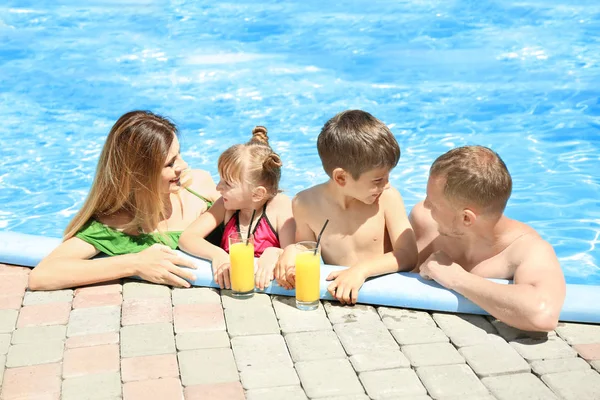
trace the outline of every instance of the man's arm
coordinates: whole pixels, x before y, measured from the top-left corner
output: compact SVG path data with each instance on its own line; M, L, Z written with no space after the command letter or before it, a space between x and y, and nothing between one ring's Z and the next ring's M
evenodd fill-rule
M410 213L408 218L415 234L418 251L418 258L417 267L414 269L414 273L419 271L419 266L430 256L434 249L433 246L433 240L438 236L437 225L431 216L430 211L425 208L423 200L414 206Z
M522 260L514 275L514 284L499 284L465 271L460 265L451 262L448 256L441 252L434 253L421 267L421 273L435 280L444 286L461 294L499 320L511 326L528 331L550 331L556 328L566 293L566 287L563 274L553 249L548 243L540 239L534 243L528 242L521 244L519 249L523 254Z
M414 233L405 211L403 200L399 192L393 188L389 188L385 194L381 196L380 203L384 211L386 229L392 243L393 250L380 256L364 260L348 269L331 272L327 279L335 281L329 285L328 290L331 294L343 303L356 303L359 289L367 278L394 272L410 270L416 266L418 258L418 252Z

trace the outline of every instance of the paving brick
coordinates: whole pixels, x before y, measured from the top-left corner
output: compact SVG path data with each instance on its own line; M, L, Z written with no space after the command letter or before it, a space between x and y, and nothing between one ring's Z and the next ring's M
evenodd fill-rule
M60 302L72 302L73 298L73 291L69 289L69 290L42 291L37 291L33 292L29 291L25 292L23 303L24 306L34 305L41 304L46 304Z
M20 309L22 304L23 296L22 294L16 295L8 295L0 294L0 310L7 309L12 309L16 310Z
M120 327L121 308L113 306L107 306L103 307L83 308L73 310L70 316L67 331L67 336L69 337L102 333L118 332Z
M119 346L116 344L78 348L65 351L63 366L63 378L69 378L76 377L90 374L119 372Z
M490 322L499 333L497 334L507 341L512 341L516 339L532 338L533 339L548 339L557 337L557 336L555 331L547 332L538 332L524 331L510 326L488 315L488 319Z
M595 343L591 344L582 344L574 345L573 347L581 357L588 361L600 360L600 343Z
M496 333L495 329L487 319L482 316L476 315L461 315L434 313L433 317L436 323L457 347L470 346L489 342L489 333Z
M49 304L41 304L28 306L24 306L20 311L17 323L18 328L33 326L58 325L64 325L68 322L71 309L71 303L51 303Z
M179 378L179 372L177 358L175 354L160 355L139 357L126 358L121 360L121 374L123 382L151 380L165 378Z
M4 276L13 275L21 275L28 276L31 270L31 268L19 266L8 264L1 264L0 262L0 275Z
M282 332L287 333L326 330L331 330L332 328L321 302L316 310L308 311L299 310L295 305L295 297L287 297L277 296L272 299L273 304Z
M319 400L369 400L369 397L365 394L357 394L359 395L345 396L339 396L327 397L319 398ZM410 400L414 398L412 396L407 398L403 397L402 396L402 400L408 399ZM419 399L417 400L421 400L423 399ZM429 396L424 396L427 397Z
M4 295L23 295L27 287L28 280L28 276L24 274L3 274L0 278L0 292Z
M177 378L167 378L151 380L131 382L123 384L123 400L150 400L183 399L183 389L180 380Z
M558 338L544 340L528 338L517 339L509 344L518 351L517 352L528 361L532 361L544 359L567 358L572 358L577 356L577 352L562 340Z
M62 400L95 400L119 398L121 394L121 382L119 373L115 372L105 373L87 375L66 379L62 382Z
M16 344L37 343L51 341L64 341L66 336L66 325L51 325L49 326L41 326L21 328L13 332L12 339L12 344Z
M270 296L265 294L256 293L250 298L245 299L241 299L233 297L230 290L221 290L221 302L224 309L238 309L244 311L253 310L263 308L272 308L272 305Z
M409 327L392 329L391 332L393 336L400 345L422 344L433 343L448 342L449 340L442 330L436 327L422 326L407 326Z
M53 363L61 361L63 357L64 347L64 341L48 341L46 342L20 344L12 345L9 349L7 356L6 365L8 367L18 367L42 364Z
M469 365L479 377L495 376L508 374L523 373L530 373L530 366L511 346L506 343L498 342L491 342L489 343L466 347L459 349L460 354L464 357Z
M241 382L227 382L229 383L224 383L200 385L195 385L186 387L184 392L185 400L245 400L244 391L240 383Z
M431 344L410 345L402 347L402 351L408 359L413 367L420 367L442 365L458 364L465 363L464 359L454 347L449 343L429 343Z
M5 309L7 310L0 310L0 333L12 333L15 327L15 326L19 312L16 310Z
M189 332L177 334L175 338L177 350L181 351L182 350L203 349L208 348L230 348L230 342L229 337L226 331L206 331L204 332Z
M121 329L121 358L175 353L176 351L172 324L162 323L156 324L146 324L126 326Z
M210 331L225 331L226 327L222 306L219 304L183 304L173 307L175 332L178 333Z
M250 390L246 392L246 400L279 400L283 399L288 400L309 400L300 386L288 386L284 387L267 388ZM353 398L346 398L345 396L344 400L353 400Z
M299 380L295 370L293 367L288 367L276 366L278 367L258 368L250 367L243 370L240 374L243 388L247 390L253 389L264 388L287 386L299 385Z
M598 361L593 361L589 364L597 371L600 372L600 360L596 360Z
M46 364L24 367L6 369L4 375L1 388L1 400L7 400L51 399L59 400L61 393L61 366L59 362L52 364Z
M375 351L380 351L395 350L400 348L390 333L380 320L375 323L366 324L360 323L347 323L334 325L334 329L340 340L347 354L352 355Z
M307 361L296 363L296 369L305 391L310 398L330 396L347 396L365 393L357 377L348 360L338 359L331 359L329 360Z
M484 378L481 380L497 399L502 400L527 399L552 400L559 400L552 391L533 374L513 374L509 375Z
M11 335L9 334L0 334L0 355L5 355L8 351L11 341Z
M364 372L359 375L361 381L369 397L375 400L382 399L387 399L413 395L423 395L427 393L425 388L420 381L415 372L411 369L391 369L389 370Z
M119 344L119 333L115 332L110 332L108 333L104 333L85 335L76 336L68 338L65 343L65 349L86 347L103 345L112 344Z
M598 343L600 336L600 325L591 325L572 323L559 323L556 329L556 333L570 345L579 344L583 344Z
M590 365L582 359L578 357L573 358L566 358L546 360L539 360L531 363L531 367L534 373L539 376L551 373L565 372L590 369Z
M600 374L592 370L586 370L584 371L576 371L548 374L541 377L542 381L561 397L566 400L596 399L600 399Z
M367 324L381 321L379 315L373 306L358 304L351 306L342 305L338 302L323 302L323 306L332 325L333 324L342 324L359 322L363 322Z
M213 384L232 382L239 382L239 377L234 358L231 349L220 348L218 349L208 349L184 351L178 353L179 368L184 386Z
M473 396L474 398L488 394L488 390L483 385L471 369L466 365L461 364L457 365L451 365L422 367L417 369L417 374L431 396L435 399L444 398L454 396L461 398L468 396Z
M149 283L145 282L127 282L123 284L123 292L122 290L124 300L136 299L159 298L166 298L171 299L171 289L167 286L156 284Z
M267 307L263 306L259 306L255 308L248 307L245 311L243 307L235 307L225 308L225 318L228 332L231 337L251 335L280 334L280 328L273 309L270 305Z
M436 323L428 312L400 308L384 307L378 307L377 310L382 320L388 329L396 329L412 327L436 327Z
M0 355L0 396L2 387L4 373L6 360L6 356L4 355Z
M191 287L193 288L176 288L172 290L172 305L189 304L221 304L221 296L216 290L209 288Z
M284 336L291 356L294 362L305 361L334 358L346 358L346 354L336 334L332 331L316 331L312 332L306 332L290 333Z
M118 281L113 281L113 283L109 282L100 283L87 286L75 289L74 293L75 297L76 297L82 294L107 294L122 293L122 284Z
M249 367L258 368L281 367L292 367L293 364L282 336L278 335L261 335L257 336L251 336L235 337L231 339L232 347L238 369L241 371Z
M94 307L111 306L121 306L122 302L122 296L120 292L112 293L93 293L83 292L78 294L74 297L73 304L73 309Z
M173 321L172 308L171 302L169 298L135 298L123 301L121 324L124 326L141 324L164 323L170 323Z
M378 351L366 353L362 353L354 355L349 358L354 368L357 373L368 371L403 368L410 368L410 362L402 352L398 349L396 350L392 350Z

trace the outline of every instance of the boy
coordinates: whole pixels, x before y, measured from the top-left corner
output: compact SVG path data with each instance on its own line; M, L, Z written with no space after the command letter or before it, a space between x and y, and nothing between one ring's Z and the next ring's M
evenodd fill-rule
M296 241L315 241L325 221L330 219L321 239L321 252L324 263L351 267L343 270L332 272L326 280L334 280L328 287L328 291L343 304L356 303L359 289L367 278L397 271L409 271L416 266L418 255L415 236L408 220L400 193L389 185L389 173L399 162L400 152L399 145L388 127L369 113L358 110L340 112L325 124L318 138L317 147L325 171L330 179L326 182L300 192L293 200L293 212L296 222ZM280 285L290 289L295 285L294 246L288 246L278 262L276 277Z

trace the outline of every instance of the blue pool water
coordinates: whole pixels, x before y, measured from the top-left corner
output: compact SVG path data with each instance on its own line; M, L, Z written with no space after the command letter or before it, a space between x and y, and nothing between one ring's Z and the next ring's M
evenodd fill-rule
M399 165L393 172L393 184L400 189L409 208L424 197L428 168L436 156L457 145L480 144L492 147L504 158L514 179L514 191L506 214L531 224L555 247L569 283L600 283L600 52L600 4L596 1L370 1L236 2L115 0L82 2L9 1L0 5L0 229L58 237L84 199L92 180L100 149L112 123L125 111L146 108L173 118L181 129L183 155L193 167L207 169L216 177L217 156L231 144L246 140L253 125L262 124L269 127L273 146L283 156L285 167L282 185L290 195L325 179L314 145L322 124L335 113L348 108L366 109L390 125L404 151Z

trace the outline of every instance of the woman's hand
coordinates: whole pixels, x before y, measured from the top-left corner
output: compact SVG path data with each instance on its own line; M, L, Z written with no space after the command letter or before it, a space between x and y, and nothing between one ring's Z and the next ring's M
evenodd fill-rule
M229 254L224 251L221 251L218 256L212 258L212 266L214 277L214 281L218 284L221 289L231 289L230 268L230 258Z
M178 265L196 269L196 267L191 260L181 257L173 250L165 245L159 244L155 244L150 247L142 251L130 256L135 257L134 268L135 274L141 278L154 283L163 284L180 287L191 287L190 283L185 280L194 280L195 277L193 273L179 267Z

